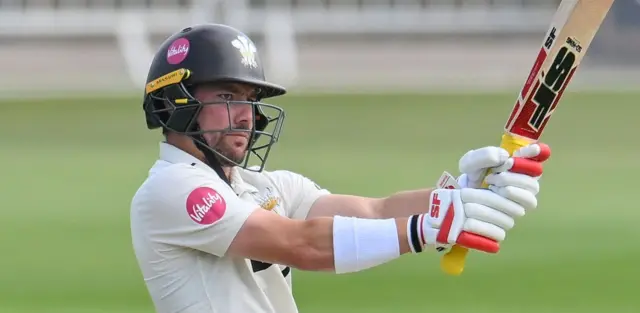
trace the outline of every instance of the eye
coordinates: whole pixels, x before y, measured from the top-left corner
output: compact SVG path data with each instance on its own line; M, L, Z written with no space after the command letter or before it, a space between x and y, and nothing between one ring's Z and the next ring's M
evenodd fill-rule
M231 101L233 99L233 95L231 94L221 94L218 96L224 100L229 101Z

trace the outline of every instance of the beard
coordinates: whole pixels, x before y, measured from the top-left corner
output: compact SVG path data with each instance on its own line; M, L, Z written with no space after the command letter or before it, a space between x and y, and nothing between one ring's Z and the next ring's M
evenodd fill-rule
M221 166L225 167L236 166L242 163L245 159L247 155L248 149L248 142L243 146L238 146L235 136L229 136L221 135L216 141L215 145L209 145L212 150L216 152L215 156Z
M217 158L221 166L234 166L242 163L246 157L247 153L246 146L242 153L238 153L237 149L233 147L225 141L221 141L212 149L219 154Z
M246 132L250 135L251 129L248 125L235 125L235 127L227 129L223 131L214 131L202 134L202 138L208 149L212 150L217 161L223 167L231 167L241 165L248 155L248 149L250 145L250 139L239 139L237 132ZM237 133L234 136L233 133Z

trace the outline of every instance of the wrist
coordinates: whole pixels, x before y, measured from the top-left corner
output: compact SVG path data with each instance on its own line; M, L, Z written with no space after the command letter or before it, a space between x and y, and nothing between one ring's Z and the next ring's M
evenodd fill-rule
M441 252L448 250L451 245L441 243L437 241L439 230L430 226L427 221L428 217L427 218L428 213L411 216L407 222L407 239L409 248L411 253L420 253L424 251L432 249Z
M464 223L464 213L460 213L456 214L456 210L462 206L462 202L460 196L460 190L450 189L446 186L443 188L433 190L429 198L428 209L427 213L412 215L407 222L407 240L411 252L415 253L419 253L428 249L433 249L439 251L443 251L449 248L456 240L462 227L461 223Z
M419 253L423 251L426 245L426 241L424 231L424 214L418 214L410 216L407 222L407 237L409 248L412 253Z
M339 274L359 271L380 265L397 258L401 255L402 246L399 239L402 232L399 230L397 219L368 219L349 217L335 216L333 224L333 236L334 264L335 272Z

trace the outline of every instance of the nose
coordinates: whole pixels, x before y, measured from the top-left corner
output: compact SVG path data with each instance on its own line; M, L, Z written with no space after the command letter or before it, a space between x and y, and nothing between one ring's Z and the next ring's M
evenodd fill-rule
M234 124L239 128L245 128L251 129L253 126L253 111L254 109L252 104L241 103L243 104L233 104L234 120Z

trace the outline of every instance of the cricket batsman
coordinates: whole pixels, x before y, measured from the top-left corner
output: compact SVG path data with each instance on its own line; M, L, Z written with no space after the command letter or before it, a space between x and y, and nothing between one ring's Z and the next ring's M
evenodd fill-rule
M161 313L298 313L291 286L291 268L307 271L325 271L338 274L358 272L398 259L403 254L429 252L438 255L460 241L461 234L473 234L475 239L463 245L472 250L495 253L516 220L536 208L542 164L551 154L547 145L533 144L520 149L512 156L499 147L485 147L468 151L459 160L461 175L456 179L460 189L430 188L398 192L382 199L331 193L303 175L285 170L264 170L269 152L280 136L285 115L283 109L262 101L286 94L285 88L266 81L257 49L252 40L239 30L221 24L204 24L185 28L169 37L159 48L150 66L143 103L148 129L162 129L164 140L159 143L159 157L132 199L130 213L132 242L140 269L156 310ZM486 177L489 188L480 188L487 169L493 173ZM256 157L258 165L248 166L250 157Z

